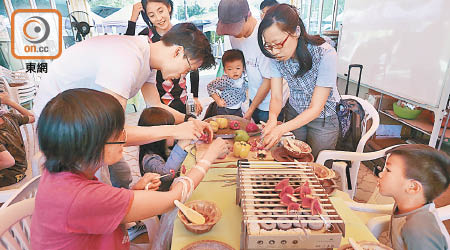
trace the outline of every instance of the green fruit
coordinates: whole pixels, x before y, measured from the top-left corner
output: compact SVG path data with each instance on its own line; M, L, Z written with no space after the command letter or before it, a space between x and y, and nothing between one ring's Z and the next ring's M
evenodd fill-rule
M247 142L249 139L250 138L247 132L243 130L238 130L235 132L235 136L234 140L237 141L243 141Z

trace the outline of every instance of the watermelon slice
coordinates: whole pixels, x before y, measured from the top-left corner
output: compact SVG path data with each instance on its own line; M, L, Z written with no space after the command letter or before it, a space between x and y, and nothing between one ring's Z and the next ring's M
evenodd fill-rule
M301 203L302 208L311 208L311 204L314 198L313 196L309 195L305 195L305 197L302 197L301 202L302 200L302 205Z
M291 203L289 203L287 208L287 212L289 215L291 210L299 211L300 209L300 204L293 202Z
M311 214L314 215L322 214L322 208L318 198L314 198L312 201L311 206Z
M282 180L275 186L275 190L278 191L282 191L284 187L289 185L289 180L290 179L286 178Z

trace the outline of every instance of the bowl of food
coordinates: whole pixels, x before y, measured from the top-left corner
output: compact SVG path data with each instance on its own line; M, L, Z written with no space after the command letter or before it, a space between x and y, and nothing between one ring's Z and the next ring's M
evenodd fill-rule
M285 138L282 142L282 147L289 156L296 158L301 158L309 156L310 153L311 155L312 150L310 146L306 143L302 141L290 138Z
M367 250L393 250L393 249L387 246L380 243L375 242L363 241L358 242L358 243L362 249ZM349 244L345 244L347 245L342 245L342 246L337 249L339 250L351 250L355 249Z
M396 115L401 118L406 119L413 120L417 118L421 113L422 111L420 108L416 107L413 105L400 101L398 102L400 103L394 102L393 105L393 110Z
M187 230L194 233L199 234L205 233L211 230L214 226L221 218L221 212L218 206L214 202L202 200L196 200L183 204L196 211L205 217L205 224L195 224L190 222L181 211L178 211L178 216L181 221Z
M319 180L336 178L335 177L336 175L335 172L331 169L330 169L323 165L317 163L311 162L312 163L308 163L308 165L312 166L315 174Z

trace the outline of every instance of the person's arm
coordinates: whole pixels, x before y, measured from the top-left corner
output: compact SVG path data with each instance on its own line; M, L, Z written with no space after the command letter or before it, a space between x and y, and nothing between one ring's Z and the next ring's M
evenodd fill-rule
M1 146L3 147L4 151L0 152L0 170L3 169L5 169L11 167L15 165L15 160L13 156L6 150L2 144Z
M21 114L28 117L28 123L31 123L35 122L35 118L33 113L30 111L26 109L14 101L10 98L7 92L4 92L0 93L0 102L1 104L5 104L15 109Z
M177 183L172 185L171 190L167 192L150 191L138 190L134 190L134 198L130 208L126 216L123 218L122 223L125 223L140 220L164 213L168 211L174 207L173 200L181 200L181 194L183 186L182 183ZM214 162L215 159L222 154L228 151L228 144L223 139L219 138L212 142L203 158L207 162ZM204 177L204 173L196 168L193 168L185 175L194 181L194 189ZM196 164L207 172L210 166L203 161ZM188 190L190 185L188 182Z
M185 114L183 114L167 105L165 105L161 102L160 97L158 91L156 87L156 84L147 82L142 86L141 91L142 93L147 106L154 107L160 107L167 110L168 111L174 116L175 120L175 124L178 124L184 122Z
M136 3L133 6L132 14L128 23L127 29L124 35L129 35L133 36L135 35L136 23L141 11L143 11L143 7L141 2L140 1Z
M213 136L212 129L209 124L198 120L185 122L177 125L167 125L146 127L140 126L136 126L124 125L127 133L127 141L125 146L130 146L141 145L164 139L170 138L179 139L187 139L194 140L200 138L204 130L208 130L211 137ZM127 101L127 99L111 91L104 89L103 92L110 94L116 98L122 106L125 112ZM159 94L158 99L159 101Z
M256 109L266 97L269 92L270 92L271 86L271 79L265 78L263 78L263 81L259 88L254 98L253 99L251 104L248 110L245 114L243 118L249 120L251 119L253 113Z
M274 77L272 78L271 79L271 97L269 109L269 117L263 131L263 136L265 139L265 136L271 133L273 129L277 126L277 118L282 108L282 87L283 81L281 77Z
M212 97L219 107L226 107L226 101L223 99L218 95L219 91L223 91L226 87L228 85L227 80L227 78L223 77L219 77L210 82L207 86L207 90L208 94Z
M283 134L301 127L307 124L318 117L324 108L331 90L332 89L328 87L324 87L316 86L313 92L312 98L309 107L295 118L289 121L277 126L271 130L270 134L266 134L264 138L264 143L266 144L266 148L270 148L277 143ZM281 109L281 101L277 107ZM275 113L268 114L271 116L272 114L272 120ZM276 115L275 120L276 122Z
M170 154L166 162L160 155L154 154L144 156L142 163L144 171L145 172L157 173L163 175L169 174L171 170L177 172L180 168L180 167L187 155L187 152L177 144L176 144ZM175 179L171 175L161 178L167 182Z

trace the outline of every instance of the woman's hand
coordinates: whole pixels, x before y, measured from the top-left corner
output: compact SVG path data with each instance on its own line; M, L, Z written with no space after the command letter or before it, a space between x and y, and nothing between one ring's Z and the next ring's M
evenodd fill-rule
M143 7L141 2L140 1L138 2L133 5L132 16L131 15L130 21L137 22L137 20L139 16L141 11L144 11Z
M227 103L226 105L225 99L224 101L221 97L217 102L217 105L220 107L226 107Z
M151 183L148 188L148 190L154 190L152 191L158 190L159 187L161 183L160 179L160 175L156 173L147 173L131 188L134 190L144 190L146 185L150 183Z
M277 120L271 120L269 119L266 123L262 122L261 122L263 125L263 131L262 135L264 138L269 134L270 134L273 129L277 126Z
M266 150L270 150L275 144L279 142L281 138L286 132L283 125L277 125L271 129L270 132L265 135L264 136L264 145Z
M213 135L213 131L209 123L201 121L196 119L191 119L193 120L176 125L175 124L175 129L173 131L173 138L176 139L185 139L196 140L200 138L203 133L207 132L210 136L210 140L212 141Z
M199 116L202 112L203 109L202 106L201 102L197 99L199 98L194 98L196 110L196 115Z
M250 110L246 110L248 111L244 114L243 118L247 120L251 120L252 119L252 115L254 111L249 109Z

